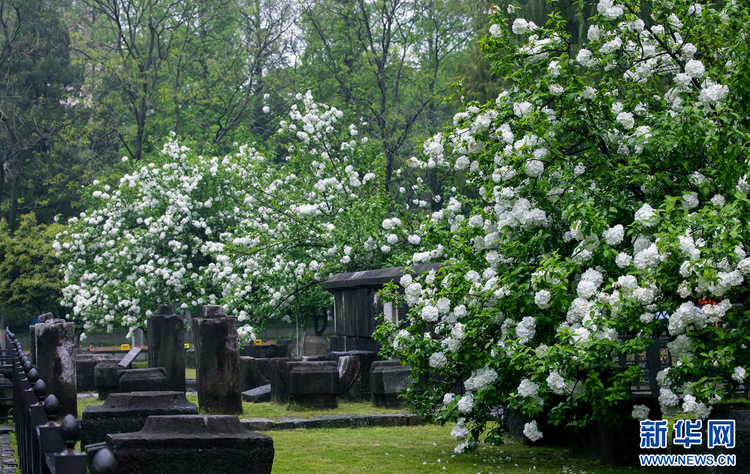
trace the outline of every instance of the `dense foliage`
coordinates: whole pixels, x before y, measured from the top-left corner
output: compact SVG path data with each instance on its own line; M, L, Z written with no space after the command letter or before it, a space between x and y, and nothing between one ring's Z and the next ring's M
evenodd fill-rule
M470 104L454 117L454 129L445 135L446 157L457 169L467 169L484 202L478 207L447 207L434 215L427 237L444 246L446 265L440 271L417 278L404 276L392 296L412 309L399 324L384 322L379 334L388 355L396 355L420 372L430 370L442 375L428 385L413 385L408 396L426 414L438 408L438 420L459 422L453 434L463 442L456 451L476 445L492 407L504 405L536 418L544 412L550 423L583 426L593 421L616 423L614 406L630 396L631 383L643 376L638 366L619 367L617 356L640 353L660 334L667 334L674 367L659 374L661 412L669 414L679 409L704 419L713 404L733 395L745 377L749 331L745 276L750 270L748 247L748 201L747 26L749 10L746 4L704 5L681 1L599 1L584 45L576 48L559 14L552 14L545 26L516 17L514 7L491 9L492 24L483 46L508 88L489 104ZM523 431L532 441L543 437L543 427L532 420ZM464 396L451 394L457 376L467 377ZM633 417L650 415L639 406Z
M59 261L55 256L53 244L58 233L63 230L63 226L58 224L47 225L37 224L34 213L21 216L18 229L12 236L8 224L4 219L0 220L0 297L1 325L3 329L9 324L28 322L32 314L52 312L59 317L62 310L60 306L62 279L59 270Z

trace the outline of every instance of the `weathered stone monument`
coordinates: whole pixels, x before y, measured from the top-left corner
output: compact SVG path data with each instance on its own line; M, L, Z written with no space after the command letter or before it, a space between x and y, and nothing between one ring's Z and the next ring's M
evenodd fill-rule
M34 329L35 325L30 325L29 328L30 340L30 344L29 348L30 352L29 355L29 359L32 363L32 364L36 365L36 352L35 348L36 344L36 337ZM46 322L53 319L53 314L48 312L42 314L37 317L37 324Z
M95 391L96 389L94 378L94 370L97 364L101 362L117 362L117 358L108 354L97 354L89 352L81 352L74 355L76 368L76 376L77 392Z
M386 360L384 361L376 361L372 363L370 374L370 382L372 403L373 407L400 408L404 405L403 399L399 397L403 390L407 389L411 383L411 370L410 366L402 366L398 360Z
M337 364L332 361L304 361L302 362L292 362L288 363L289 371L289 380L288 384L289 396L298 405L315 408L337 408L337 397L340 391Z
M395 267L386 269L337 274L321 284L322 288L333 293L334 299L334 315L335 335L331 336L331 351L380 351L380 345L371 337L377 325L375 317L382 313L394 323L399 319L399 308L395 308L389 303L383 303L377 295L386 283L393 282L398 283L403 275L404 267ZM414 266L411 273L413 275L439 269L442 264L431 264Z
M241 390L244 391L250 390L258 387L270 384L268 377L270 377L270 365L268 359L241 356L239 357L240 365Z
M371 367L374 362L380 359L377 352L369 351L349 351L347 352L331 352L327 354L327 360L332 360L337 362L337 368L339 373L340 389L340 398L354 402L358 402L371 399L370 377Z
M186 399L184 392L170 391L148 392L116 393L110 395L104 404L85 407L81 421L81 442L82 446L106 441L106 434L126 433L135 432L143 428L148 417L152 415L179 415L198 414L198 407Z
M43 380L47 387L47 393L55 394L61 404L57 417L61 418L68 414L77 417L76 367L73 352L75 340L74 322L67 322L61 319L48 319L34 325L35 351L35 357L39 378Z
M138 392L148 392L163 391L167 390L168 381L166 376L165 369L161 367L126 370L119 374L119 393Z
M148 361L149 367L164 367L167 379L167 390L185 391L185 371L184 324L182 316L172 314L172 308L168 305L159 305L156 313L148 317L147 323L148 343Z
M269 381L271 386L271 401L278 403L286 403L288 399L288 367L289 359L285 357L268 358L270 368L268 376L266 377Z
M119 388L119 377L122 371L126 370L116 361L105 361L97 364L94 369L94 384L98 393L98 400L106 400L110 394L118 392Z
M118 462L120 474L156 474L169 473L192 474L271 474L274 454L273 441L269 436L245 431L237 416L221 415L175 415L169 416L150 416L141 430L135 433L107 434L107 443Z
M236 326L236 318L227 316L222 306L208 305L203 308L202 318L193 318L193 326L195 338L197 390L200 407L213 413L242 414L242 405L238 345L238 336Z

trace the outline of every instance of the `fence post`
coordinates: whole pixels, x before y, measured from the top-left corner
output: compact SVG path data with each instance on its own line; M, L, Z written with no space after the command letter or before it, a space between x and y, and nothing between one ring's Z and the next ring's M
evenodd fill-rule
M91 474L118 474L119 472L117 460L111 451L106 447L102 447L94 456L91 465Z
M33 392L36 396L37 402L29 407L29 413L30 427L35 427L46 422L46 415L44 409L44 402L46 391L46 384L40 379L34 383ZM39 454L40 450L39 441L34 429L30 433L31 447L30 455L32 467L31 472L35 474L41 472L41 467L39 459Z
M45 382L40 379L36 369L24 353L21 344L7 327L6 332L13 348L11 353L13 366L12 378L13 386L13 413L21 470L25 474L86 474L86 455L76 452L74 448L81 432L75 416L67 415L60 426L54 422L60 407L60 402L53 393L44 398L47 390ZM106 447L95 456L96 466L92 466L92 474L117 474L117 463L113 455Z
M77 419L73 416L69 414L64 417L60 427L60 432L66 448L60 452L51 452L45 453L47 464L51 472L57 474L86 474L87 468L87 460L86 455L75 451L74 447L79 437L80 431L79 425Z

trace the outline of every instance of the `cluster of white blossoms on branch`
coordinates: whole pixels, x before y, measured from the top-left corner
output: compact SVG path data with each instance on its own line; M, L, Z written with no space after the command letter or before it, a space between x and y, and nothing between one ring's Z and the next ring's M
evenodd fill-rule
M378 334L388 353L399 357L414 369L442 374L424 390L412 387L409 394L431 399L440 419L483 429L487 413L499 405L517 409L534 418L557 406L567 422L576 420L582 406L604 413L615 409L608 390L628 386L642 375L621 369L617 357L643 352L656 335L668 336L675 367L659 376L661 412L680 410L705 418L716 403L739 387L750 359L740 348L750 335L745 324L736 324L748 297L745 279L750 270L746 253L750 240L741 224L750 216L746 124L730 111L747 99L734 94L748 72L742 59L748 48L741 40L727 45L727 37L738 38L737 26L721 19L746 15L747 7L732 2L717 10L685 2L653 3L600 0L583 44L569 47L565 28L551 20L545 28L513 15L523 9L492 10L492 27L484 45L508 88L488 104L469 103L456 116L441 142L440 162L467 175L466 182L477 190L478 202L455 196L436 213L422 239L441 244L440 271L400 280L405 294L393 293L390 297L411 307L408 316L397 324L385 322ZM691 384L709 371L725 378L697 391ZM524 427L524 434L534 442L543 436L536 421ZM472 401L446 396L462 382ZM593 366L601 379L595 384L584 382ZM718 359L706 357L706 344L725 355ZM649 417L648 408L635 406L633 418ZM412 160L417 165L437 160L430 153ZM518 35L527 36L527 44L518 45ZM638 16L648 10L648 20Z

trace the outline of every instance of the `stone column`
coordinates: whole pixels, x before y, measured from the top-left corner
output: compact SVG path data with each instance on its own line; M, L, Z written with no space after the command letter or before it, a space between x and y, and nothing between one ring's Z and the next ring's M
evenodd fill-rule
M76 364L73 349L75 342L75 330L73 322L67 322L61 319L52 319L34 325L36 367L40 378L45 382L47 389L47 394L54 394L60 402L60 409L58 413L58 419L70 414L77 418Z
M185 361L184 338L184 324L182 316L172 314L171 305L159 305L156 314L148 317L147 322L148 346L148 363L151 368L162 367L166 370L167 382L167 390L185 392Z
M35 325L29 325L30 345L30 356L29 358L32 364L36 365L36 338L34 329ZM50 313L45 313L38 316L37 321L38 324L46 322L53 319L53 315Z
M200 408L208 410L212 413L242 414L240 374L238 346L238 337L235 317L226 316L224 307L215 305L208 305L203 308L202 318L193 318L193 326L195 338L197 391Z

